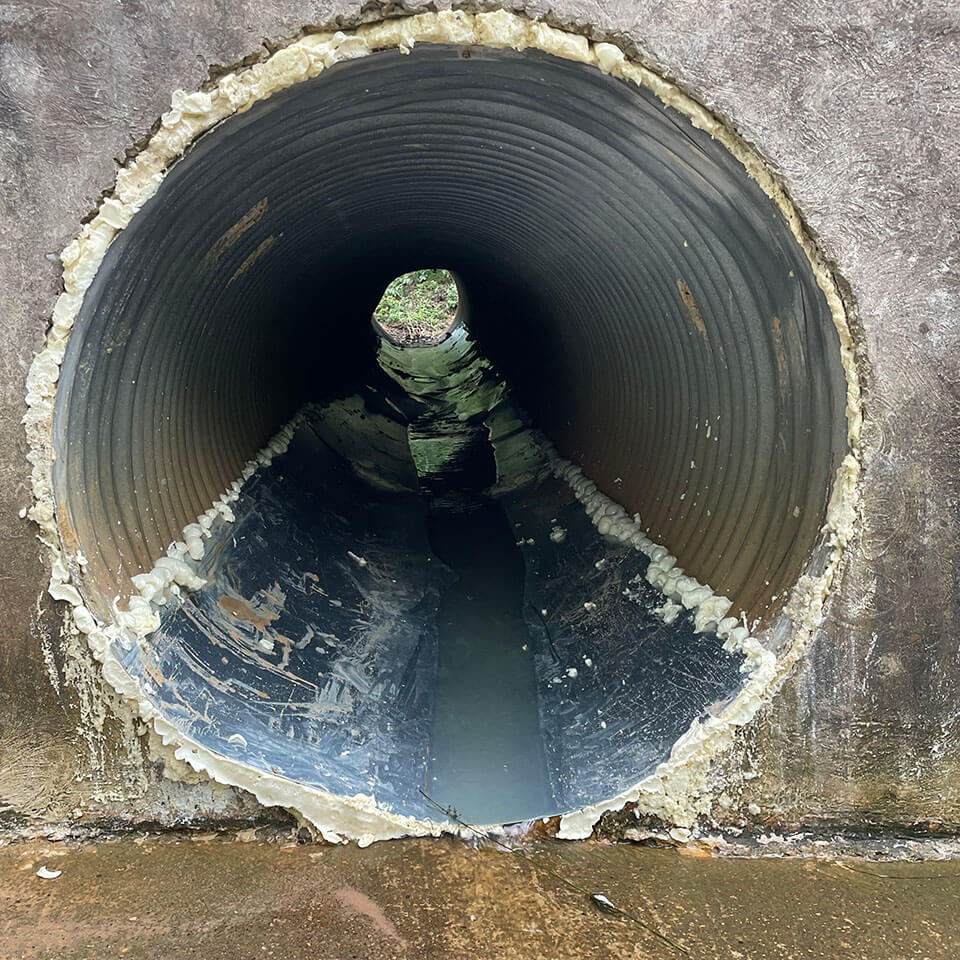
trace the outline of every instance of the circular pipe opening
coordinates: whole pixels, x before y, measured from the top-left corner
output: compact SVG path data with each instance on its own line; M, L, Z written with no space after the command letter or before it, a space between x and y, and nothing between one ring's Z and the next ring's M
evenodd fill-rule
M639 519L637 536L667 547L685 573L727 597L750 624L775 616L800 574L825 562L820 538L834 474L846 452L846 383L836 328L809 262L774 204L720 145L648 93L590 67L537 52L419 45L406 57L390 50L339 64L231 118L198 141L111 246L85 298L66 355L56 400L54 481L60 529L88 608L106 620L146 593L160 627L139 643L115 642L114 656L158 714L186 740L256 771L340 796L364 795L401 816L434 817L437 804L483 824L556 814L613 797L656 767L691 723L730 701L742 686L740 659L647 580L649 556L618 539L614 502ZM470 313L441 344L407 352L376 336L369 321L389 279L433 262L453 270ZM179 579L193 589L154 590L146 579L177 542L160 585ZM548 469L554 450L591 480Z
M373 314L374 327L376 331L396 344L410 345L433 344L442 340L457 324L462 322L459 285L455 277L448 271L441 268L414 270L397 277L388 284Z

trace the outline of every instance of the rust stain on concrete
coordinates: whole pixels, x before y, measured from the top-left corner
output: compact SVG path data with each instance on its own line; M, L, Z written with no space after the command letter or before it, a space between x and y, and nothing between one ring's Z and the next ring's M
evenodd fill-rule
M379 932L406 946L406 941L398 932L394 924L375 901L363 892L351 886L344 886L335 891L335 896L348 911L368 918Z

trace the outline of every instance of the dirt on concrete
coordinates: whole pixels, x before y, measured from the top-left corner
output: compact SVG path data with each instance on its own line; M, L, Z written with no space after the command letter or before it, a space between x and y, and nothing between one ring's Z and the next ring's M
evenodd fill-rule
M0 846L0 958L151 958L226 960L315 957L330 960L522 958L647 960L685 956L632 920L600 911L588 895L598 892L704 960L766 960L770 958L858 958L869 960L960 956L960 864L781 859L722 859L632 845L540 841L524 847L524 858L490 846L476 847L453 839L394 841L364 849L257 840L249 829L238 834L148 835L95 844L37 841ZM41 867L62 871L54 880L36 876Z

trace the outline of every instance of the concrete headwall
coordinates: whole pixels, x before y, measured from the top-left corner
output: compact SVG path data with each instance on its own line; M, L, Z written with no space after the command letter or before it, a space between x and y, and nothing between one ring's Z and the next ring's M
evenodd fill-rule
M960 118L955 78L960 46L960 13L950 1L918 10L875 0L848 7L777 0L764 6L738 0L718 11L694 2L560 2L525 5L524 13L618 45L680 86L730 124L769 161L842 281L862 356L864 466L858 532L818 633L778 696L741 734L734 751L716 764L714 816L721 822L762 827L804 824L857 831L952 830L960 823L960 662L957 560L960 529L960 146L954 133ZM0 12L0 292L3 341L0 376L0 825L70 821L173 823L258 816L252 797L204 781L152 751L149 736L104 687L82 643L62 630L64 611L44 593L50 575L33 524L19 515L32 502L22 419L27 368L40 346L60 287L59 255L113 182L118 163L146 136L176 89L196 90L215 68L270 50L307 26L342 26L403 11L366 4L266 0L222 5L198 1L187 4L12 4Z

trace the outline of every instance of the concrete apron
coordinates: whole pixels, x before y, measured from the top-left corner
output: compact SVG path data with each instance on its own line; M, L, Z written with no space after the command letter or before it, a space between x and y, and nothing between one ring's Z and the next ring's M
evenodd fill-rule
M268 844L245 833L143 836L97 845L37 842L0 848L0 950L3 956L75 958L117 956L243 960L256 957L294 958L306 956L374 958L572 958L780 958L950 958L960 949L960 921L954 908L960 883L954 864L808 859L709 859L636 846L541 842L524 846L524 859L486 846L476 850L450 839L385 843L366 850L298 844L288 836ZM634 919L597 909L591 895L601 894ZM639 924L647 925L689 952L685 954ZM53 880L35 876L41 869L60 874Z

